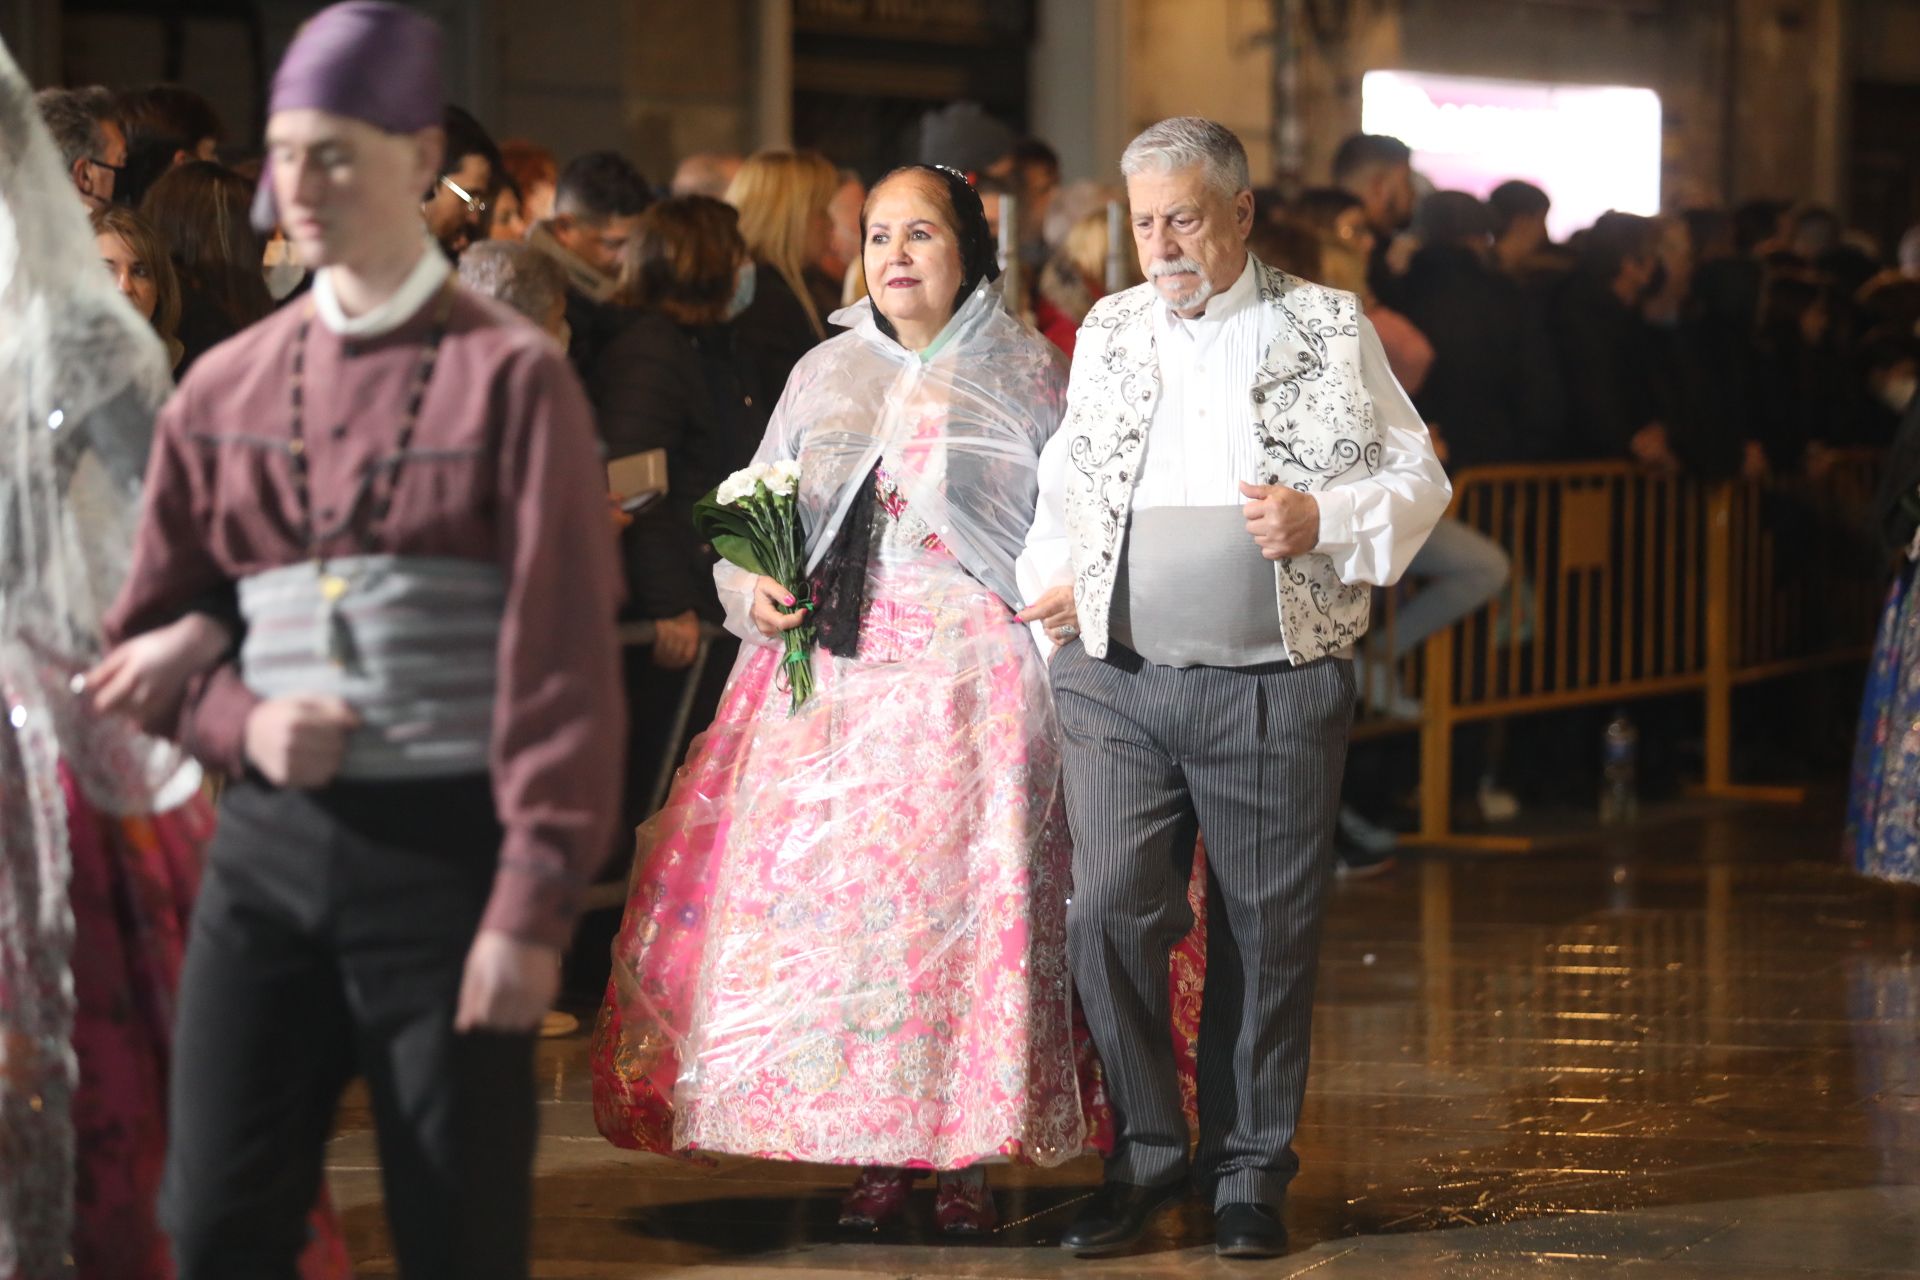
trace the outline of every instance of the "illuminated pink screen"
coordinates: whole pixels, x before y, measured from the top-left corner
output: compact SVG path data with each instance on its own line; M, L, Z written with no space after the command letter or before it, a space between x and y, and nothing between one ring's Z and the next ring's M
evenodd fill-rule
M1648 215L1660 211L1661 105L1657 94L1646 88L1511 81L1397 71L1372 71L1363 79L1363 129L1398 137L1413 149L1415 167L1441 189L1461 190L1483 197L1504 180L1520 178L1542 187L1553 200L1548 227L1557 240L1589 225L1608 208Z

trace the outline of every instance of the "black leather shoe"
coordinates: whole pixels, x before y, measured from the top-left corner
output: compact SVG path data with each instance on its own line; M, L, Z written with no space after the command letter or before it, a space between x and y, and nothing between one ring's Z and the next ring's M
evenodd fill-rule
M1075 1219L1062 1236L1061 1247L1080 1256L1097 1256L1125 1251L1139 1241L1159 1212L1185 1199L1188 1193L1188 1185L1182 1181L1156 1186L1111 1182L1104 1183L1090 1205Z
M1289 1234L1277 1214L1266 1205L1255 1203L1232 1203L1220 1207L1216 1212L1216 1251L1219 1256L1231 1258L1259 1259L1279 1257L1287 1252Z

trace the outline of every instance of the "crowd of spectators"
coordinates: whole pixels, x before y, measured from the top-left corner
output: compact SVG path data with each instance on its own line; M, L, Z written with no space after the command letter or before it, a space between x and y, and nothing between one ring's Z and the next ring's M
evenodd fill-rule
M1650 217L1611 211L1563 243L1548 235L1549 193L1511 180L1486 196L1423 188L1409 149L1394 138L1359 133L1342 145L1321 186L1256 190L1252 249L1274 267L1357 294L1450 467L1581 459L1627 459L1647 468L1708 478L1817 473L1837 447L1885 445L1915 392L1920 311L1920 227L1889 254L1820 206L1764 200ZM631 620L652 623L655 641L629 672L641 735L662 722L666 677L703 659L723 673L726 642L711 639L720 612L688 514L695 497L749 459L795 362L832 332L833 312L865 294L859 259L864 177L804 149L686 156L660 189L616 151L559 157L535 140L494 140L480 120L449 104L443 172L422 201L423 226L472 286L518 309L566 347L594 402L609 458L664 449L671 492L623 530ZM180 375L207 349L304 292L303 271L250 215L260 169L199 95L174 85L115 93L99 87L43 90L38 99L75 189L92 214L104 265L169 347ZM928 116L916 156L969 172L996 226L1012 210L1013 307L1070 356L1079 324L1100 296L1139 281L1116 184L1064 183L1055 152L964 104ZM1458 580L1429 601L1435 627L1482 603L1507 577L1504 559L1463 532L1441 538L1421 577ZM633 795L644 796L671 744L636 739Z
M1818 471L1836 447L1886 445L1913 392L1920 233L1909 234L1892 260L1864 234L1846 232L1830 209L1759 199L1730 210L1698 209L1654 218L1611 211L1561 245L1546 236L1548 195L1517 180L1497 187L1486 201L1444 190L1388 205L1390 219L1373 225L1389 247L1374 257L1372 290L1427 335L1437 350L1431 375L1416 399L1458 465L1615 457L1706 478ZM1397 141L1361 136L1348 145L1410 189L1409 157ZM1341 185L1362 193L1369 179L1346 176Z

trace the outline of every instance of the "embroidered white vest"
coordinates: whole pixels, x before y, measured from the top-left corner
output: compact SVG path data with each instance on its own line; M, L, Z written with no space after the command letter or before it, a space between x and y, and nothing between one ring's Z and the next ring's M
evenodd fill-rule
M1076 341L1079 349L1096 344L1096 352L1077 357L1063 432L1069 437L1066 512L1082 641L1090 655L1104 657L1108 646L1109 612L1146 439L1160 396L1159 366L1151 310L1158 296L1150 283L1102 299L1087 316ZM1357 297L1292 277L1255 260L1260 305L1278 310L1282 325L1247 388L1247 430L1254 431L1262 454L1260 483L1285 485L1309 493L1372 476L1381 468L1382 446L1372 401L1362 381ZM1314 552L1274 563L1275 601L1289 658L1296 666L1339 651L1363 637L1369 624L1370 588L1341 582L1328 556Z

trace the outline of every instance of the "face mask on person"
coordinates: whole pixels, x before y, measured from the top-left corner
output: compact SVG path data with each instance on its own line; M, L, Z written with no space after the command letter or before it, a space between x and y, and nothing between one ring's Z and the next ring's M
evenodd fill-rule
M750 307L755 297L757 275L755 262L749 261L741 265L737 272L735 289L726 311L726 319L730 321L736 319Z
M1915 398L1916 392L1920 390L1920 378L1913 374L1901 374L1889 378L1878 387L1878 394L1883 403L1896 414L1904 413Z

